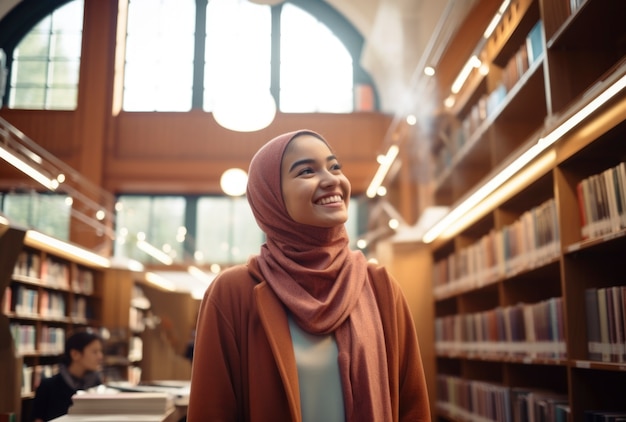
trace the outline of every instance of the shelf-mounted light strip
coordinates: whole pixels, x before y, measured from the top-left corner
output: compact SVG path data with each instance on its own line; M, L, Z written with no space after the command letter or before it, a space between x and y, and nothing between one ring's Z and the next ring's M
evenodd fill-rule
M399 152L399 147L395 144L390 146L385 156L381 158L379 167L366 192L366 195L370 198L374 198L376 195L378 190L392 165L396 158Z
M25 237L25 243L30 246L45 250L66 258L79 261L84 264L107 268L111 266L110 260L103 256L83 248L60 240L49 236L37 231L31 230L27 230Z
M439 237L453 224L463 225L468 216L468 212L496 190L549 147L580 123L605 103L626 87L626 75L624 75L589 103L544 137L539 138L537 142L491 179L479 188L466 199L447 214L429 230L425 234L421 240L425 243L430 243Z
M476 55L472 55L467 62L457 77L454 81L451 87L451 92L456 95L461 89L467 80L473 69L478 68L482 65L481 60Z
M489 24L483 34L483 38L488 39L491 35L501 20L504 14L510 3L510 0L505 0L501 5Z
M172 281L165 278L155 273L151 272L145 272L145 280L149 283L168 291L176 291L176 286Z
M60 183L55 179L50 178L5 148L4 146L0 145L0 157L10 164L36 181L48 189L52 191L56 190Z

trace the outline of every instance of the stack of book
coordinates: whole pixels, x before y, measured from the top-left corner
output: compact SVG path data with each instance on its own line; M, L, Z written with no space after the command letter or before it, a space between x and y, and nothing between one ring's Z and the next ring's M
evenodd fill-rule
M68 415L103 415L108 414L141 415L166 415L170 413L174 410L174 405L173 396L167 393L149 392L118 392L116 393L88 393L78 394L73 397L73 405L69 408Z

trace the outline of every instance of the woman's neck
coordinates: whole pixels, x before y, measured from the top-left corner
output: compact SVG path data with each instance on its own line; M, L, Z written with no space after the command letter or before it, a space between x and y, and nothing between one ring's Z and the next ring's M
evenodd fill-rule
M74 363L72 363L68 368L68 372L74 377L80 379L84 377L86 371L83 367Z

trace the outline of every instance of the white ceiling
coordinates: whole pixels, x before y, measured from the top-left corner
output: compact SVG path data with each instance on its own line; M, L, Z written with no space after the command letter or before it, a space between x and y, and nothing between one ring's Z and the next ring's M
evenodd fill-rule
M454 30L476 0L325 0L346 17L360 32L366 40L362 57L362 65L370 72L379 91L382 111L389 113L403 112L403 105L412 99L406 99L415 83L413 76L417 68L428 64L421 59L428 48L431 57L437 55L437 51L446 40L446 33ZM0 18L7 14L20 0L0 0Z

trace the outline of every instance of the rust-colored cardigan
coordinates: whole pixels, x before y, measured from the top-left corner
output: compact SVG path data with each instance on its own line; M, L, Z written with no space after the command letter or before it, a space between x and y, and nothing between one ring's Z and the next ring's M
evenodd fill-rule
M191 382L191 390L187 418L188 422L231 421L276 422L301 421L297 369L285 309L255 267L242 265L224 271L208 289L201 305L197 326ZM385 335L393 421L431 421L424 373L412 317L398 285L383 268L370 265L368 273L376 296Z

